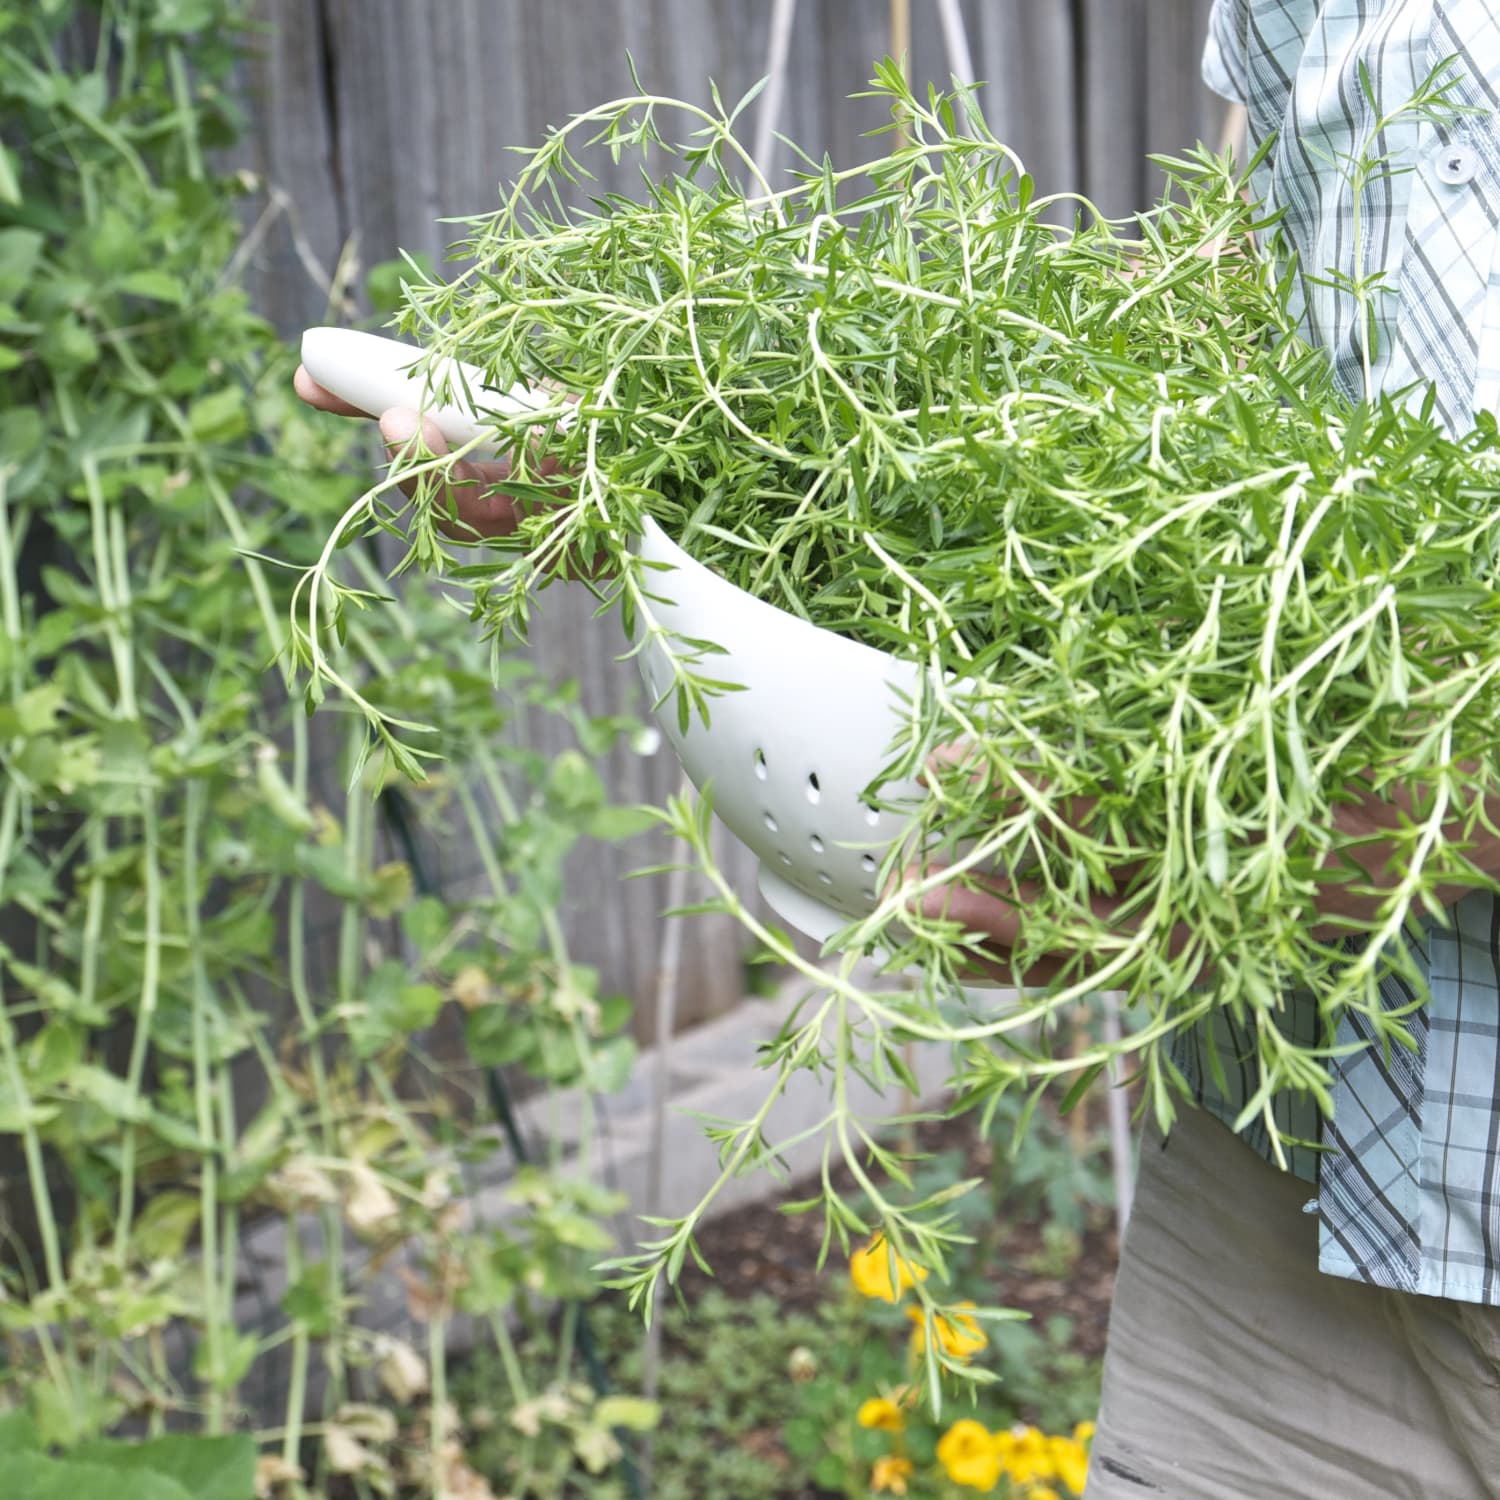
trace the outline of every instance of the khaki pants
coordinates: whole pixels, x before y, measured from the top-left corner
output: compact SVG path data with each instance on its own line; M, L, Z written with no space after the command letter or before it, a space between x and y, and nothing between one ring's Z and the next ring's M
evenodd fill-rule
M1165 1147L1153 1126L1145 1133L1137 1191L1112 1307L1102 1406L1085 1500L1500 1500L1500 1309L1396 1293L1321 1274L1317 1269L1317 1220L1302 1210L1314 1189L1268 1165L1206 1113L1184 1110Z

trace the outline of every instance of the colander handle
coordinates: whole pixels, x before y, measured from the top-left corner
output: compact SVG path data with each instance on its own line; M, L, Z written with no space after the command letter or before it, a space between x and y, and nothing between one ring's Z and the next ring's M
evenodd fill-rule
M301 360L308 373L321 387L374 417L394 406L419 410L434 421L446 440L456 447L487 433L482 414L488 412L510 416L547 407L544 398L519 385L504 393L486 385L477 368L457 361L433 361L426 375L417 368L423 351L389 338L334 326L306 329L301 339ZM436 403L431 393L445 384L454 394L470 393L480 414L468 405ZM496 444L490 439L474 450L477 455L493 455Z

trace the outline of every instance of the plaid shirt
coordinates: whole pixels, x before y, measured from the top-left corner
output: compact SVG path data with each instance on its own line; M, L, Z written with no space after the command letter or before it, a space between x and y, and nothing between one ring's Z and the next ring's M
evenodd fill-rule
M1330 349L1340 383L1354 397L1364 389L1364 336L1375 386L1436 393L1435 417L1454 430L1468 427L1476 410L1500 411L1500 70L1500 5L1467 0L1214 0L1204 72L1213 90L1246 106L1252 148L1275 138L1254 186L1273 208L1284 210L1283 232L1298 261L1300 309L1309 335ZM1279 1100L1278 1125L1288 1135L1323 1141L1324 1152L1292 1149L1290 1167L1317 1185L1321 1270L1388 1288L1500 1305L1500 901L1476 891L1452 908L1450 927L1426 923L1414 948L1428 1001L1409 1020L1417 1050L1365 1048L1333 1061L1334 1118L1321 1122L1309 1100ZM1376 139L1375 124L1409 99L1432 71L1451 60L1452 101L1475 109L1444 124L1399 117ZM1176 1057L1212 1113L1232 1122L1253 1085L1230 1068L1226 1095L1209 1081L1200 1037L1179 1041ZM1330 269L1348 277L1385 273L1369 336L1354 313L1353 297L1328 284ZM1368 152L1390 164L1366 189L1357 219L1344 164ZM1222 1014L1215 1021L1220 1058L1251 1057L1254 1045ZM1315 1004L1301 997L1288 1005L1288 1030L1304 1040L1317 1037ZM1338 1043L1370 1043L1358 1016L1342 1020ZM1407 1005L1416 997L1393 977L1384 986L1389 1005ZM1243 1136L1269 1156L1265 1128L1257 1123ZM1361 76L1367 76L1380 109L1368 99Z

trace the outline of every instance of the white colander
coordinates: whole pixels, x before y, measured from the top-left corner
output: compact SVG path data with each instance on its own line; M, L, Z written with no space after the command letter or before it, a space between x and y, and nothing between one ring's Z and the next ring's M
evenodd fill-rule
M876 905L878 872L883 855L900 830L898 813L881 811L860 796L878 777L899 727L902 702L916 692L917 666L804 621L742 591L691 558L648 518L638 547L642 559L670 566L647 581L657 622L683 638L712 641L725 651L706 660L706 674L743 688L709 700L710 725L693 716L684 734L671 696L656 715L690 779L700 790L711 785L714 811L760 859L759 886L768 903L788 922L819 941ZM673 676L662 643L652 641L637 656L654 702L669 691ZM882 803L919 802L922 789L913 782L892 782L878 788Z
M708 658L708 674L744 689L711 699L709 727L694 715L685 734L679 726L666 645L653 639L636 656L662 726L690 780L701 790L711 786L715 812L760 860L759 887L781 918L819 941L874 907L882 855L900 832L899 816L860 800L885 763L899 729L902 703L917 690L917 666L815 626L753 597L693 560L648 518L638 551L646 561L666 565L648 579L656 621L673 635L716 643L726 653ZM484 430L468 410L433 404L410 370L421 351L372 335L322 327L303 334L302 361L321 386L373 415L395 404L422 408L451 442L465 443ZM505 395L485 389L477 371L459 365L465 379L452 387L472 391L480 410L534 409L537 397L521 388ZM923 793L917 783L903 780L878 788L883 804L916 803Z

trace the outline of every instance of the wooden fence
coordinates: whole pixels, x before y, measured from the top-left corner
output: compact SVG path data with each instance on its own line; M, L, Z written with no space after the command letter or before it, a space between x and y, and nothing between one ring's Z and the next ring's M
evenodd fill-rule
M390 258L399 246L440 259L447 239L439 219L493 206L513 160L503 148L536 142L544 128L591 104L630 91L627 52L652 90L705 100L711 77L729 100L765 73L773 0L260 0L265 36L246 80L252 132L242 160L272 185L285 210L255 243L250 280L259 304L288 333L351 311L329 307L328 286L341 259L354 254L364 266ZM1022 155L1042 191L1080 190L1109 215L1125 213L1152 200L1157 186L1146 154L1220 139L1224 109L1198 81L1209 0L962 0L971 54L990 124ZM780 129L805 148L850 166L871 149L859 136L884 120L878 103L848 100L888 48L889 0L800 0L791 39ZM638 850L592 852L572 869L566 920L577 955L600 966L608 985L646 1000L657 976L662 882L622 882ZM585 702L597 712L642 709L634 668L617 664L618 627L590 619L592 601L560 587L546 598L534 647L548 668L579 678ZM741 998L743 941L725 920L695 919L685 935L679 1016L685 1024L721 1012ZM622 750L606 770L613 794L622 801L658 800L678 783L668 753L647 761ZM945 82L949 72L936 0L911 0L911 75ZM742 851L730 851L729 864L748 889L754 865ZM445 876L459 882L471 875L450 851ZM631 192L629 168L601 186ZM548 747L550 728L533 726L534 743Z

